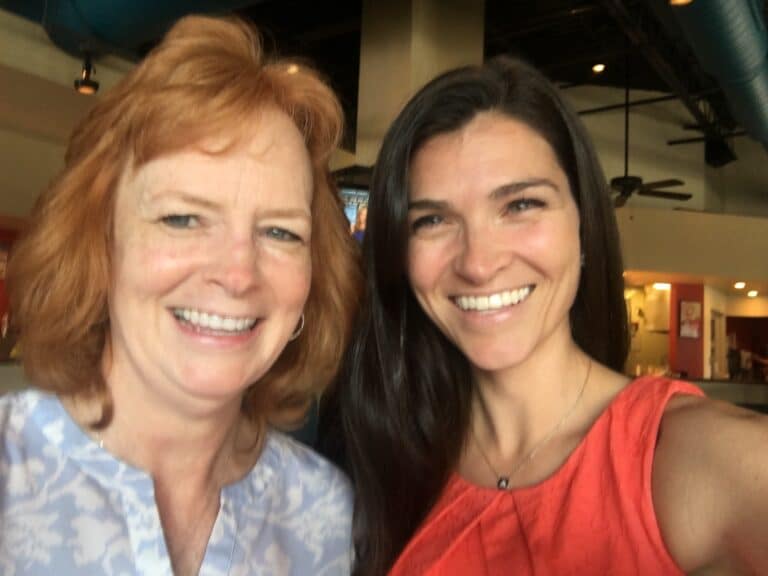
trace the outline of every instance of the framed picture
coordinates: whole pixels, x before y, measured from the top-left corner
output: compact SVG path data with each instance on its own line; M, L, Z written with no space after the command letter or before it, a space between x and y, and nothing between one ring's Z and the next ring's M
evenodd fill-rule
M699 338L701 335L702 320L701 316L702 312L702 306L701 302L695 301L686 301L684 300L680 302L679 329L679 335L683 338Z

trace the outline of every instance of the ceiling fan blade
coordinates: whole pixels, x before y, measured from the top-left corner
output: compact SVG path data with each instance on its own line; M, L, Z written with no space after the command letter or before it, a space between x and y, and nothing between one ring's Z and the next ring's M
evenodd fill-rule
M614 202L614 206L617 208L624 206L629 198L629 195L621 194L620 194L615 197Z
M652 189L650 190L642 188L636 192L638 195L655 197L673 200L684 201L689 200L693 195L689 193L675 192L670 192L659 190Z
M663 180L645 183L640 187L644 189L655 188L663 188L679 186L685 185L683 181L678 179L666 179L668 180Z

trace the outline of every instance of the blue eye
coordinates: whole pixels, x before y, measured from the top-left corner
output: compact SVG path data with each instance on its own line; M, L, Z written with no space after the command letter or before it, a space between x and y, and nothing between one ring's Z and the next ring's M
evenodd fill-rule
M199 224L199 220L197 216L188 214L171 214L161 218L161 221L166 225L172 228L182 229L189 228L196 228Z
M277 227L271 227L266 230L266 235L270 238L281 241L298 242L302 240L301 237L294 233L285 229Z
M441 216L436 214L432 214L423 216L416 219L411 225L411 229L415 232L421 229L426 228L432 228L437 226L443 223L445 219Z

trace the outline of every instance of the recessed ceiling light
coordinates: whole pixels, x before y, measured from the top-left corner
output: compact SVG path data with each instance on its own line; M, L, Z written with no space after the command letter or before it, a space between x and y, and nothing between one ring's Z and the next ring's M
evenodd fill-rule
M669 0L669 4L673 6L682 6L690 4L694 0Z
M745 282L739 281L734 284L734 288L738 290L744 289L746 285Z
M747 294L748 297L753 298L757 297L758 295L758 291L756 290L750 290Z
M658 282L653 284L653 288L657 290L664 291L672 290L671 289L671 283L666 283Z
M592 71L597 74L598 74L602 73L605 69L606 68L605 64L599 63L592 65Z

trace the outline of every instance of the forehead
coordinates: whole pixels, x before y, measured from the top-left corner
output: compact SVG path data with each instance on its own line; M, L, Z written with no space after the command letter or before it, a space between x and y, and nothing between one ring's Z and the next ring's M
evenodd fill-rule
M265 108L255 113L240 126L204 137L178 150L161 155L139 166L126 170L123 183L133 183L142 192L151 192L153 187L147 185L160 182L171 185L189 183L198 186L205 182L209 182L215 172L221 184L208 190L212 194L235 182L258 184L267 178L283 178L287 188L307 188L311 200L312 184L311 160L302 135L289 116L276 108Z
M307 147L302 134L292 119L284 112L273 105L269 105L256 110L243 122L228 125L198 139L193 146L204 152L215 155L235 150L244 150L257 157L266 154L278 152L284 149L299 150L308 155Z
M437 135L426 142L417 150L411 162L410 191L412 196L436 189L444 189L469 182L479 187L499 185L498 178L565 177L553 149L543 136L524 122L497 112L485 112L477 115L466 125L455 131Z

